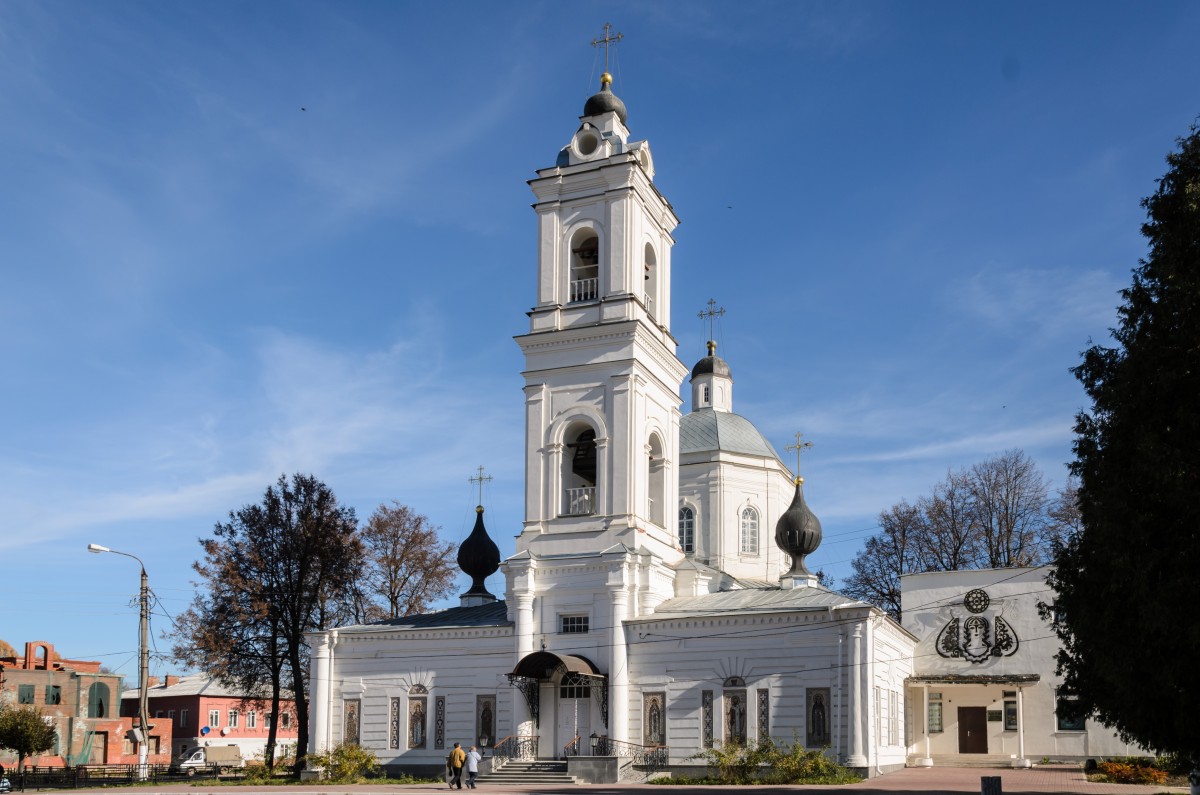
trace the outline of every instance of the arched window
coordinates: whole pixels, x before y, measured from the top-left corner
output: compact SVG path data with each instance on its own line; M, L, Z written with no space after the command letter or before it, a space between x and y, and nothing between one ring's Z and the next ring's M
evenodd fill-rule
M567 516L588 515L595 513L597 462L596 433L590 426L582 424L568 430L563 458L563 471L564 503L561 515Z
M652 434L649 443L648 474L648 495L647 514L650 521L661 527L666 527L665 512L666 494L665 490L666 474L666 464L663 451L663 447L658 436Z
M568 301L573 303L594 300L599 297L599 237L591 230L585 229L578 232L572 241L570 256L570 271L568 289Z
M88 694L88 718L103 718L108 716L110 705L110 692L108 686L101 682L95 682L89 687Z
M695 531L694 512L691 507L685 506L679 509L678 522L678 532L679 544L683 552L689 554L695 552Z
M759 516L757 510L748 506L741 511L740 524L740 553L746 555L759 555Z
M653 317L657 317L659 311L657 306L658 290L657 258L653 246L647 242L644 249L644 301L647 312Z

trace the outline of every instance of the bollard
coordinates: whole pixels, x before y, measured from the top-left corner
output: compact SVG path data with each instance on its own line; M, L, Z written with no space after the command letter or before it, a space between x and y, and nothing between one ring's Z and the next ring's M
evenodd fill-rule
M981 795L1002 795L1002 781L1000 776L985 776L981 778Z

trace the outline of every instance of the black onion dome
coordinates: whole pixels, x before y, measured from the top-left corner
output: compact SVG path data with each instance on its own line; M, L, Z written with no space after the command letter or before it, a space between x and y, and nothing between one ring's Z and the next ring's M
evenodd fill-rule
M472 531L460 547L457 558L458 566L473 579L473 583L466 595L475 595L496 598L485 589L484 580L499 569L500 553L498 548L487 533L483 520L483 506L476 506L477 517Z
M627 114L626 107L622 100L612 93L611 86L612 78L610 74L606 72L601 77L601 88L599 92L593 95L586 101L583 113L584 117L600 115L609 112L615 112L622 124L626 124Z
M806 504L802 490L803 478L797 478L795 494L791 505L780 517L776 525L775 539L778 547L784 552L792 557L792 567L787 576L811 576L804 562L804 558L818 548L822 539L822 530L820 522Z
M698 376L711 374L732 379L731 370L727 362L715 354L716 343L710 340L707 344L708 350L708 355L697 362L692 371L691 376L693 380Z

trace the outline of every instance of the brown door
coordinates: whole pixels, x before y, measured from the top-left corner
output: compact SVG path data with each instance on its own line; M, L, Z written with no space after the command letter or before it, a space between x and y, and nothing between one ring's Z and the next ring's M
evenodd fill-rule
M108 732L92 732L92 742L88 759L88 764L107 764L107 752Z
M986 754L988 750L987 741L986 707L958 707L959 752L965 754L973 753Z

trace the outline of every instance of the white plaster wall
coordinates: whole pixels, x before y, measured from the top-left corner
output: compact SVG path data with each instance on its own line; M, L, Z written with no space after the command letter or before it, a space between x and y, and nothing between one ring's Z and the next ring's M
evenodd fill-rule
M916 653L916 674L1003 675L1038 674L1038 684L1022 688L1026 759L1124 755L1145 753L1121 741L1112 731L1089 719L1084 731L1058 731L1055 714L1056 690L1061 681L1055 673L1055 656L1060 646L1050 623L1039 616L1038 602L1052 604L1054 594L1044 582L1049 568L1037 567L915 574L902 577L902 606L904 626L919 637ZM1012 656L992 657L977 665L961 658L945 658L937 653L936 642L939 633L949 620L973 615L961 604L966 593L978 587L986 592L990 601L988 609L978 614L992 621L999 615L1015 630L1020 645ZM941 692L944 705L944 732L930 736L931 752L936 755L959 753L957 708L974 706L1003 711L1004 691L1016 691L1016 685L935 685L929 685L930 692ZM1017 731L1005 730L1003 721L988 723L988 753L1017 755L1018 749ZM915 705L911 753L924 756L923 694L920 687L912 687L909 695Z

